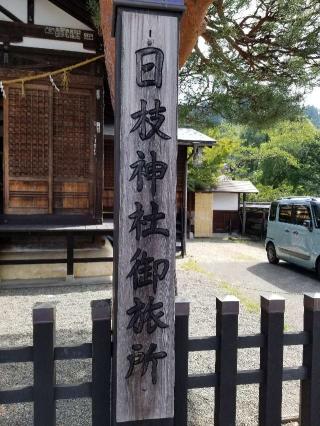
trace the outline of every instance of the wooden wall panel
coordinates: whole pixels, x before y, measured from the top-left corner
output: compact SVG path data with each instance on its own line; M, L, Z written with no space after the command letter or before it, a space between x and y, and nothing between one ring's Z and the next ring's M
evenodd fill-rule
M218 233L225 233L235 231L239 231L241 226L240 220L240 216L238 211L213 211L213 232Z
M88 90L70 90L67 92L54 94L53 111L53 179L54 184L53 201L54 212L63 213L89 213L93 214L94 202L94 165L93 158L94 154L93 137L93 124L95 115L92 92Z
M4 209L5 213L19 214L20 213L33 214L50 213L50 192L51 188L50 175L51 135L52 128L51 123L51 88L38 85L25 86L25 95L22 96L21 87L12 86L7 89L7 97L4 103L4 136L5 204Z
M213 232L212 227L212 193L195 193L195 210L194 225L194 229L195 237L211 237Z
M99 203L102 204L101 190L99 196L96 168L98 152L101 152L102 134L102 124L100 120L100 135L95 124L100 118L96 118L96 78L87 77L85 86L58 92L53 91L51 84L30 84L25 86L25 93L23 97L20 85L6 88L7 98L4 103L4 214L79 214L95 216L95 212ZM102 172L98 176L102 180Z
M114 140L105 140L104 143L104 180L103 203L103 210L106 212L113 212L114 206Z
M9 209L35 209L48 210L49 206L49 201L48 197L49 189L48 181L30 181L32 182L11 180L9 182Z

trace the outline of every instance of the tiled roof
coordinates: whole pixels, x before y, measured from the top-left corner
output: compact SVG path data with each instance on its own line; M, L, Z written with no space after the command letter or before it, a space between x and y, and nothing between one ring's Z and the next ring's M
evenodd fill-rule
M214 192L235 193L257 193L259 192L257 188L253 185L251 181L245 180L241 181L239 180L235 180L227 179L223 177L221 177L216 185L212 190Z
M200 146L213 146L216 142L215 140L200 132L191 128L178 128L178 143L181 145L191 146L195 145ZM114 135L114 125L104 125L104 136L109 139L113 139Z

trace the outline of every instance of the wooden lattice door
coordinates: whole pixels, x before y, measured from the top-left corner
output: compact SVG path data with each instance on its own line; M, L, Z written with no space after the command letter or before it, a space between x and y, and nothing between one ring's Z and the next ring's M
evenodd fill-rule
M95 118L95 104L92 91L88 90L74 90L70 89L68 92L55 94L53 100L53 208L55 213L92 214L94 207L94 177L95 173L94 166L94 130L93 125Z
M11 86L6 90L7 96L4 105L4 181L5 194L4 213L9 214L79 214L91 217L95 215L96 189L95 181L96 177L96 130L94 125L96 118L96 110L95 89L71 89L67 92L55 92L51 87L43 85L26 85L24 97L21 93L21 86Z
M21 87L12 86L6 89L7 96L4 102L4 194L5 201L4 206L4 212L10 214L40 214L51 213L52 209L51 196L51 175L52 133L51 129L52 109L52 89L46 86L33 85L25 87L25 95L22 97Z

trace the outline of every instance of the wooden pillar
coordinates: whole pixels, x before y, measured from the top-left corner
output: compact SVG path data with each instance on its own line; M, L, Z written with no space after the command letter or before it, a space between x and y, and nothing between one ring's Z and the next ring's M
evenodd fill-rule
M96 86L96 103L97 119L95 127L94 144L94 156L96 175L95 202L95 217L98 223L103 223L103 197L104 175L104 137L103 133L104 123L104 94L103 87L99 86Z
M67 278L74 278L74 236L72 233L68 232L66 237L67 239Z
M34 0L28 0L27 8L28 18L28 22L29 24L33 24L34 22Z
M175 376L175 413L174 426L186 426L188 419L188 368L189 354L188 350L189 332L189 323L190 303L182 300L176 300L176 307L175 332L176 359Z
M300 426L315 426L319 424L320 412L320 407L319 403L320 397L320 365L319 361L320 341L320 297L319 292L315 294L304 294L304 331L309 334L309 343L303 346L303 366L307 369L308 373L307 378L301 382L301 396L300 419Z
M142 0L137 1L115 0L116 70L115 184L114 309L113 424L148 426L157 425L166 426L173 425L174 409L174 386L175 370L174 341L176 221L177 102L179 17L184 8L182 0Z
M187 148L185 148L185 160L184 164L185 168L184 173L184 179L183 186L184 184L183 193L183 220L184 218L183 226L182 247L182 257L184 257L187 253L186 249L187 233L187 223L188 217L187 213L188 197L188 165L187 152Z
M223 299L216 298L216 324L218 347L216 351L216 359L215 370L218 377L218 383L215 389L215 408L214 417L216 426L236 426L236 407L237 385L237 352L238 330L239 300L233 296L227 296Z
M37 303L33 310L33 361L34 383L33 389L34 409L34 426L39 426L43 425L52 426L56 426L56 413L55 390L56 377L54 357L55 337L55 309L52 305Z
M111 368L111 300L95 300L91 302L92 330L92 426L110 426L110 392L111 388L110 384Z
M244 235L246 231L246 193L243 193L243 207L242 224L242 235Z
M263 373L263 380L260 384L259 393L259 426L281 426L282 393L283 363L283 336L284 322L285 302L284 298L273 295L268 296L261 296L261 333L264 337L264 344L260 351L260 369Z

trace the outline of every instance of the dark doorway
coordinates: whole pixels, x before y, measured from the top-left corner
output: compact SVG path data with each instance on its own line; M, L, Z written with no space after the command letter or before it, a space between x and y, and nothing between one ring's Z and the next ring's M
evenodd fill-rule
M0 214L4 213L3 212L4 197L3 190L4 187L3 182L3 98L1 94L0 96Z

